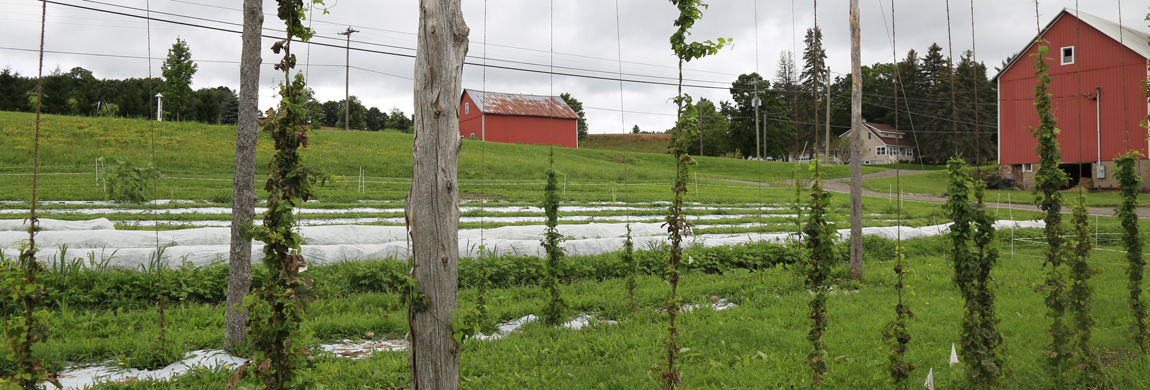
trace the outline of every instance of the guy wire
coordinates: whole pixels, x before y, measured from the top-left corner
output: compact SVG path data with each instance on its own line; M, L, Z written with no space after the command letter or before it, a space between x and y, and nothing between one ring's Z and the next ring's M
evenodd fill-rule
M957 109L955 75L956 71L954 66L953 55L953 45L951 35L951 20L949 4L949 0L946 0L947 29L948 35L948 50L949 54L948 63L948 72L950 76L951 91L952 125L952 129L954 133L954 138L950 141L954 143L955 157L959 157L959 143L957 139L958 130L957 113Z
M479 198L481 219L480 230L480 245L483 249L480 254L482 258L486 251L485 242L485 223L486 183L485 152L486 141L485 124L485 115L482 106L477 108L481 117L481 136L481 189ZM489 26L487 16L487 0L484 0L483 23L484 28L483 35L483 52L482 83L481 103L486 103L487 92L486 88L487 34Z
M157 175L152 174L152 213L156 246L154 271L155 269L158 285L157 290L159 295L158 300L159 334L161 349L166 355L166 346L164 309L165 303L163 294L162 256L159 235L157 188ZM154 90L151 63L150 24L150 1L146 1L147 29L146 33L147 39L149 98L149 112L153 99L157 97L153 94ZM151 168L154 174L156 170L155 149L155 121L149 121ZM162 112L158 111L157 121L162 118Z
M45 35L46 15L46 2L42 2L42 11L38 74L37 81L37 89L36 112L33 145L33 167L31 197L31 205L29 219L29 241L28 250L34 254L35 248L35 235L38 222L36 215L37 196L36 192L38 184L39 152L39 141L40 125L43 91L43 59ZM36 261L33 255L32 262ZM22 263L21 266L27 266Z
M972 58L971 71L973 75L972 80L974 84L973 89L974 92L973 103L975 118L975 152L976 150L975 160L976 170L981 178L981 147L982 147L978 125L979 119L979 101L978 86L981 82L978 72L979 66L977 59L977 52L975 23L974 0L970 0L971 14L972 48Z
M621 48L621 29L619 3L618 0L615 1L617 36L617 44L619 72L620 108L622 134L626 138L627 130L625 124L624 97L623 93L622 66L623 62ZM622 153L623 157L624 176L623 179L623 190L625 196L627 193L627 188L629 172L627 156L625 149ZM625 219L630 222L630 215L628 214Z

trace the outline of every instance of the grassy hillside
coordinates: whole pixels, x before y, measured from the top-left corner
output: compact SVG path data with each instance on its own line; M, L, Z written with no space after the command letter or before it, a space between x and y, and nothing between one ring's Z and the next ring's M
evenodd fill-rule
M661 153L666 153L671 138L669 134L589 134L587 138L580 142L580 148L610 150L628 152Z
M149 163L154 139L156 167L165 175L157 190L159 198L221 198L230 196L230 184L234 155L235 127L111 118L91 118L47 115L42 117L40 148L42 174L40 195L50 199L102 199L96 180L94 162L99 157L115 157L141 163ZM310 133L310 146L302 152L306 163L336 176L335 185L324 192L350 191L345 197L368 199L400 199L406 192L412 171L412 135L403 133L317 130ZM567 180L569 196L595 192L586 200L610 200L619 193L650 193L653 201L667 196L666 184L674 177L674 163L670 155L587 149L555 148L555 167ZM459 176L463 194L490 194L504 197L538 193L535 183L544 179L547 167L549 146L486 143L465 139L460 156ZM0 111L0 168L8 175L0 192L1 199L25 199L30 195L31 173L34 115ZM720 190L732 180L778 183L791 178L795 164L702 157L695 168L701 185L714 185L714 197L734 196L734 190ZM257 149L257 180L262 184L265 163L272 157L272 144L266 135L261 134ZM849 176L848 167L833 166L824 171L828 178ZM356 193L360 167L364 170L368 192ZM809 175L806 167L799 167L799 176ZM864 173L882 169L864 168Z

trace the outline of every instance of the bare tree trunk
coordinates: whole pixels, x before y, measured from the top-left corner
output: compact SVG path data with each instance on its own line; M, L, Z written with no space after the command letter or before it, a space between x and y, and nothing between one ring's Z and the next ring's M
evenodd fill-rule
M862 136L863 128L861 114L862 86L860 44L860 33L858 0L850 0L850 15L852 78L851 121L852 125L851 140L851 233L850 256L850 271L853 278L861 280L862 274L863 247L862 242L862 196L861 162Z
M454 341L450 321L457 308L458 268L458 226L459 220L457 170L460 147L458 112L462 89L462 66L468 47L469 30L463 18L460 0L421 0L414 85L415 131L413 150L413 182L406 201L406 209L413 244L412 275L416 280L415 288L427 296L429 303L426 309L417 309L415 305L409 305L408 317L411 339L409 351L412 390L454 390L459 386L459 345Z
M240 235L240 227L254 216L254 178L256 147L258 132L258 97L261 57L261 34L263 19L261 0L244 0L243 5L244 24L242 36L242 44L237 133L233 187L231 238L230 244L228 288L227 288L224 349L231 350L241 347L246 340L248 312L246 308L241 311L236 309L250 290L251 278L251 242Z

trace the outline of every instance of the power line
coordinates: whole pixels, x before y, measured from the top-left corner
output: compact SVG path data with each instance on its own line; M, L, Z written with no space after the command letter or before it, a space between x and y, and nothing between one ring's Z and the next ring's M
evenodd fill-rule
M571 73L550 72L545 70L470 62L465 62L465 65L476 66L533 73L558 75L563 76L653 85L676 86L678 83L642 80ZM223 28L138 15L71 4L63 3L51 0L43 0L48 3L135 18L152 20L186 26L239 34L240 32ZM351 46L350 50L376 54L413 58L414 54L407 54L361 48ZM683 87L701 89L750 90L752 88L741 88L726 86L713 86L693 84L684 84ZM557 68L563 68L575 71L619 74L616 72L599 71L591 69L555 66ZM672 77L623 73L630 76L657 79L678 80ZM550 65L540 64L534 64L511 60L490 59L490 60L542 67ZM765 91L771 91L789 93L815 93L810 91L794 90L786 90L773 88ZM348 48L333 44L313 42L307 43L334 48ZM394 75L389 73L357 68L371 72L407 79L411 77ZM694 82L724 84L726 82L686 79ZM364 44L404 49L403 47L371 43ZM261 37L280 40L283 38L267 35ZM913 101L930 101L930 99L906 99ZM359 41L351 41L358 43L364 43Z
M497 47L551 54L563 56L609 61L614 62L619 60L610 58L559 52L552 53L546 50L522 47L484 42L472 42ZM404 35L413 37L417 34L408 32L384 29L374 27L318 20L315 20L316 23L328 24L338 26L348 26L365 30L372 30ZM169 0L169 1L194 5L236 11L243 11L239 9L213 5L181 0ZM675 66L660 65L629 61L619 61L628 64L665 68L671 70L677 70ZM707 73L730 76L738 76L734 74L723 72L704 70L697 70L683 69L693 72ZM403 49L414 50L414 48L410 48L398 47ZM275 14L265 13L265 15L272 16Z

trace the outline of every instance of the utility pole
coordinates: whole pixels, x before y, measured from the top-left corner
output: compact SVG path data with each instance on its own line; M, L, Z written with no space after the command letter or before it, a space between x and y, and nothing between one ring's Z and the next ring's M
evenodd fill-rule
M350 113L349 77L350 63L350 35L360 31L352 29L349 25L346 31L337 34L347 36L346 56L345 77L345 131L350 129L349 121Z
M830 140L829 136L830 128L830 110L831 90L830 92L831 84L831 74L829 66L827 68L827 92L826 113L825 136L824 143L825 141L824 152L824 162L829 162L829 152Z
M760 138L759 121L759 106L761 105L761 101L759 97L758 89L758 85L756 84L755 92L755 96L753 97L752 104L754 108L755 113L756 145L756 158L761 160L762 158L761 152L762 150Z
M851 214L850 251L850 272L852 279L861 280L862 276L863 256L861 217L862 211L861 159L862 139L861 134L864 130L862 122L862 81L861 68L859 10L858 0L850 0L851 64L852 72L851 117L852 128L851 133L851 177L850 210Z
M698 126L700 141L700 151L699 156L703 156L703 119L701 110L699 110L699 105L696 105L698 116Z

